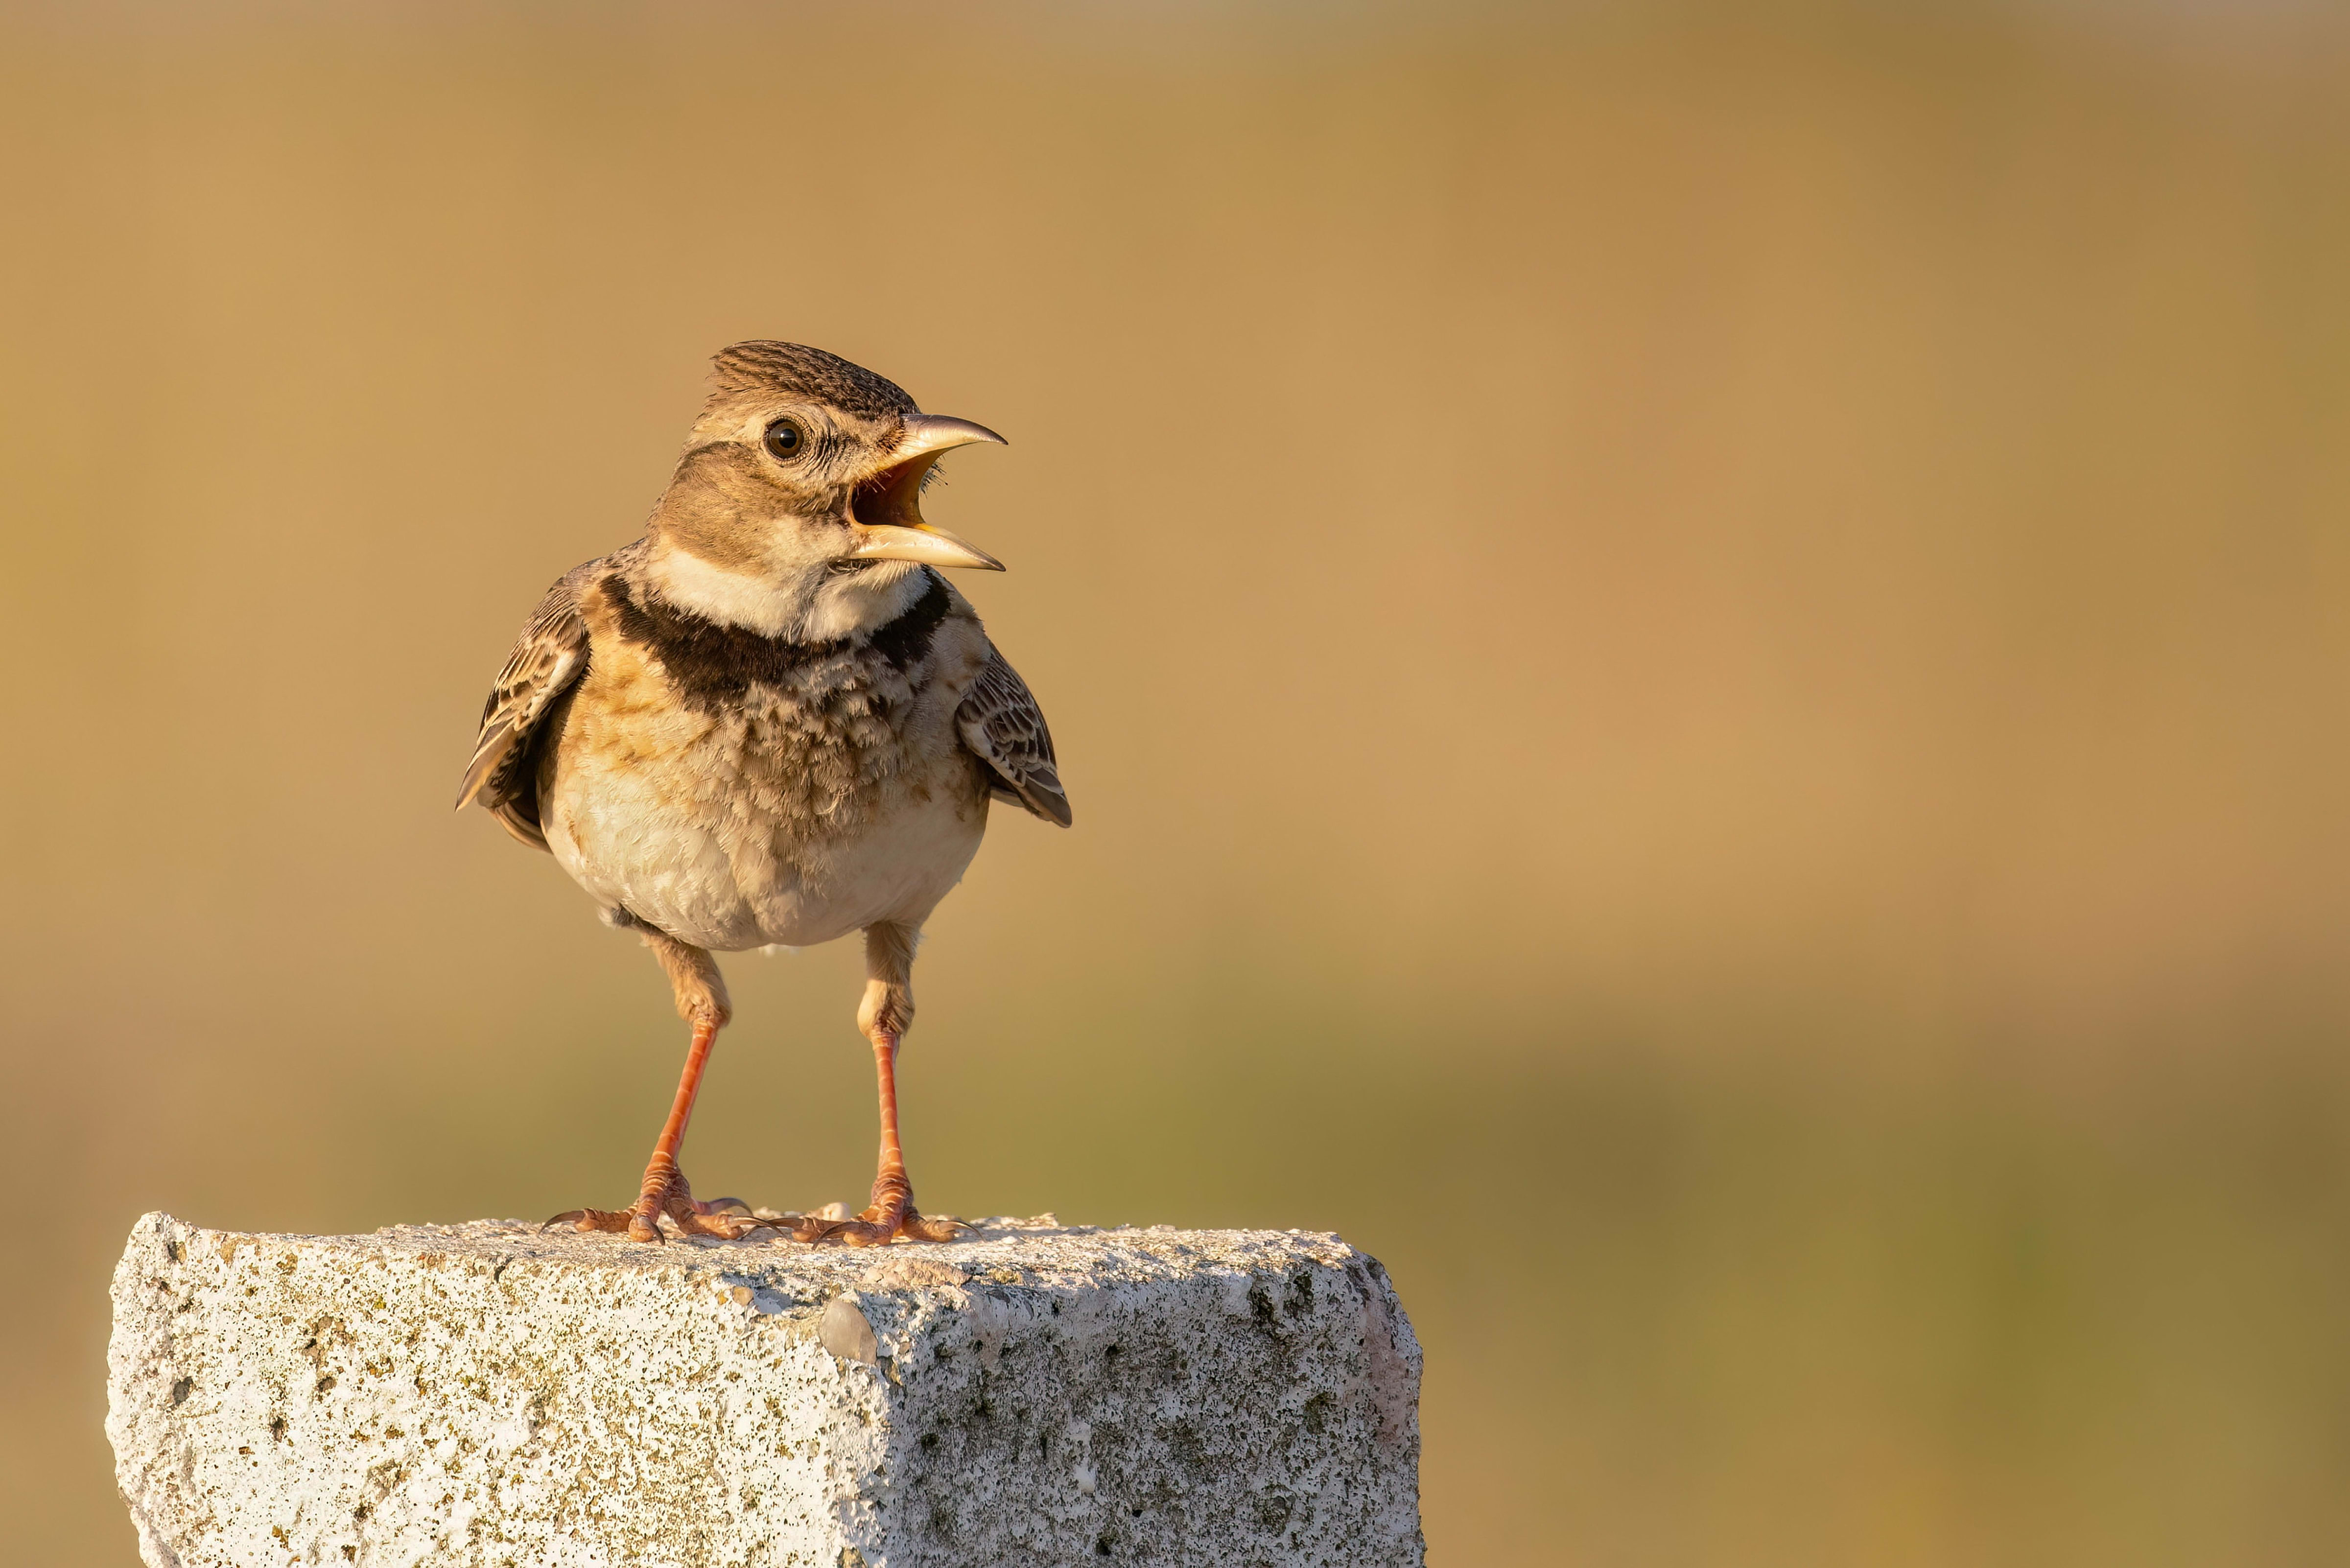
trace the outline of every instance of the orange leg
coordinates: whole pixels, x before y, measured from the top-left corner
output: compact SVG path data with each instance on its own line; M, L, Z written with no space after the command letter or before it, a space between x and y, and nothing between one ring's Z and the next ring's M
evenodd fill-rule
M900 1140L895 1077L896 1055L914 1013L910 981L916 933L909 928L883 922L867 929L868 983L858 1022L873 1045L877 1067L880 1124L880 1158L868 1208L851 1220L802 1224L796 1233L803 1240L835 1241L855 1246L883 1245L898 1238L938 1241L951 1241L966 1225L953 1219L923 1217L914 1206Z
M713 1042L732 1012L716 964L706 951L648 929L643 937L672 981L680 1012L692 1026L691 1043L672 1106L644 1173L639 1199L626 1210L614 1211L581 1208L555 1216L547 1224L568 1222L582 1232L624 1232L637 1241L657 1242L663 1240L659 1219L666 1213L681 1232L735 1239L759 1227L760 1221L748 1218L720 1217L728 1210L743 1208L739 1199L695 1200L678 1160Z

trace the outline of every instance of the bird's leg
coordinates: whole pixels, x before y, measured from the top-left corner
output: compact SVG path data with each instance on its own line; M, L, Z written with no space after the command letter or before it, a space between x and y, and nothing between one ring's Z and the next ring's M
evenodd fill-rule
M582 1208L556 1216L546 1223L570 1222L581 1232L623 1232L638 1241L661 1241L660 1217L666 1213L681 1232L735 1239L759 1227L757 1220L721 1217L726 1210L743 1208L739 1199L696 1201L678 1162L706 1064L718 1033L731 1017L731 1006L722 976L711 953L651 929L642 929L643 939L671 981L679 1012L691 1026L691 1043L671 1109L644 1174L639 1199L620 1212Z
M868 982L858 1015L859 1027L872 1044L876 1058L880 1120L880 1151L870 1206L855 1219L825 1224L802 1238L860 1246L883 1244L899 1238L939 1241L951 1241L965 1226L957 1220L923 1217L914 1206L900 1143L894 1069L898 1051L914 1013L910 978L917 931L894 922L881 922L866 929Z

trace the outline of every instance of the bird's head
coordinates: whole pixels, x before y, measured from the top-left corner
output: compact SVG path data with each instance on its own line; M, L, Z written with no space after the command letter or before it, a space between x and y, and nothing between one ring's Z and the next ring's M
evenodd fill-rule
M1004 439L968 421L923 414L905 391L877 374L824 351L795 344L754 340L731 346L715 356L712 389L650 525L652 575L666 597L710 618L806 640L826 640L890 618L920 593L921 566L1003 570L994 557L923 519L919 502L941 456L955 447Z

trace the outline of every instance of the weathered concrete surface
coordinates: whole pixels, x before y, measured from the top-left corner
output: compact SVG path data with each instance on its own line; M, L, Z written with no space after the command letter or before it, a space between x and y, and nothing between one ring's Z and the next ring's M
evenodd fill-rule
M971 1241L860 1252L773 1241L642 1245L494 1221L332 1237L222 1234L155 1214L139 1221L115 1277L108 1430L146 1562L152 1565L328 1563L923 1568L959 1563L1418 1564L1419 1345L1378 1263L1326 1234L1068 1229L1045 1221L989 1221Z

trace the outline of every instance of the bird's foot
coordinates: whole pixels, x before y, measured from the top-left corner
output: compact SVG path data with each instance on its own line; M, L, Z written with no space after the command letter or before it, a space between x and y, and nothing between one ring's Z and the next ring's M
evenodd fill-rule
M910 1183L901 1173L891 1173L876 1179L871 1206L852 1219L827 1220L813 1216L787 1216L776 1224L788 1227L796 1241L860 1247L884 1245L897 1240L940 1242L953 1241L962 1232L974 1229L956 1218L923 1216L913 1205Z
M776 1221L756 1219L740 1198L695 1200L686 1177L665 1156L656 1155L646 1173L641 1197L627 1210L613 1212L586 1207L553 1216L542 1229L567 1223L582 1233L622 1233L638 1241L659 1242L665 1240L659 1220L665 1214L681 1234L735 1240Z

